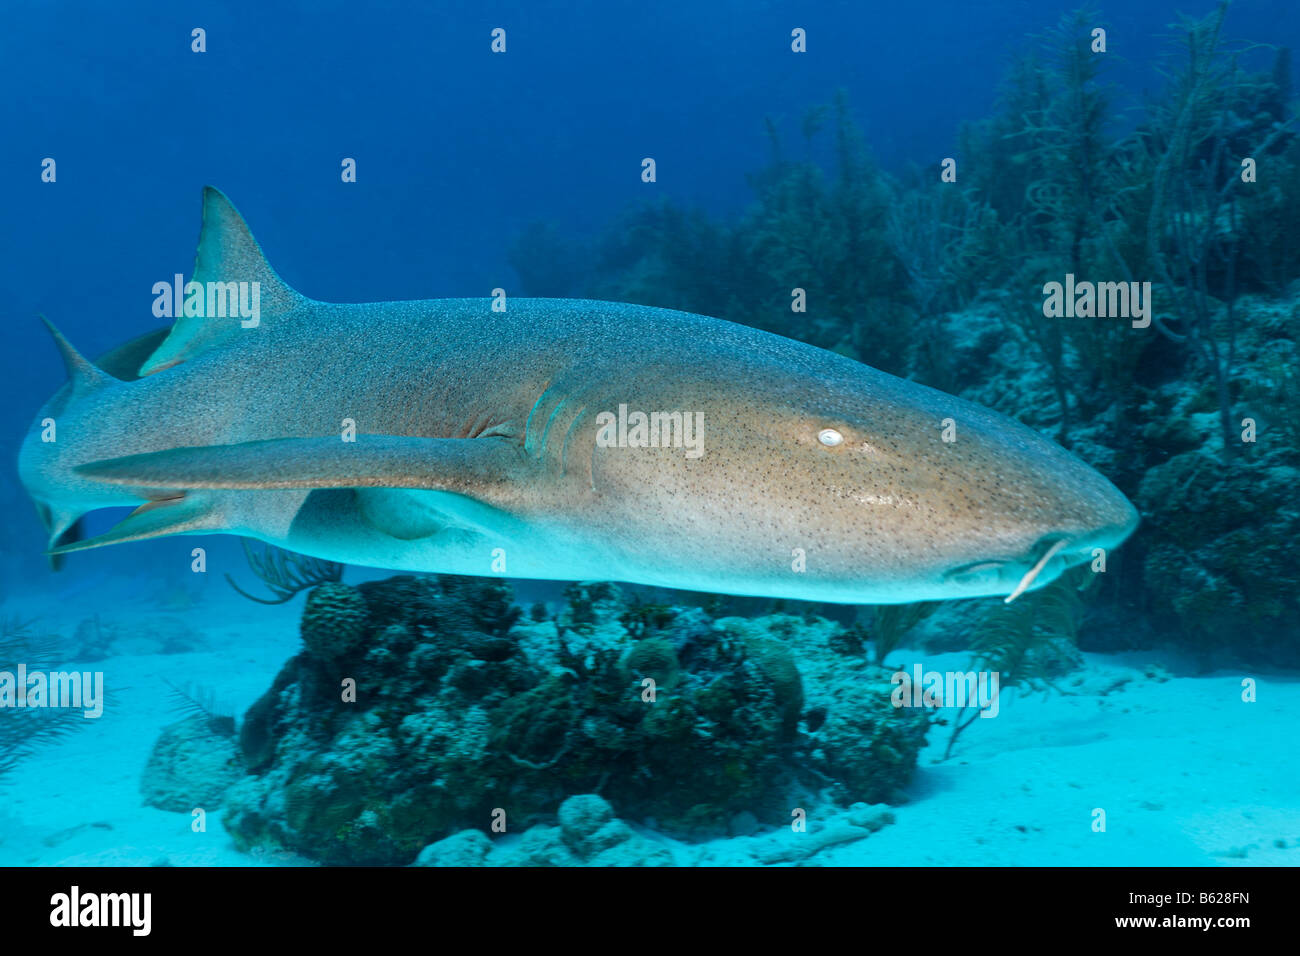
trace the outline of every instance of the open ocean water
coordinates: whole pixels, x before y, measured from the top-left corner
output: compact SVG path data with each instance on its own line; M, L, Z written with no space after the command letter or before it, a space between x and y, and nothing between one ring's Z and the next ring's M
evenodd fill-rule
M0 34L0 290L6 339L0 358L0 863L10 867L400 866L1285 867L1300 863L1300 624L1300 150L1295 61L1300 7L1288 0L932 3L325 3L6 3ZM1165 916L1159 888L1136 885L1123 913ZM1186 911L1198 920L1250 913L1230 895ZM75 925L83 900L51 901L53 925Z

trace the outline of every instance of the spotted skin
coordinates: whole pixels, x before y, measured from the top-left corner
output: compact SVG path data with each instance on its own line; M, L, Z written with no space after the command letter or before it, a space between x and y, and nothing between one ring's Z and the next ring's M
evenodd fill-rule
M139 538L167 534L170 508L182 533L232 532L337 561L409 570L559 579L610 579L698 590L843 602L884 603L1011 593L1050 547L1057 550L1032 581L1034 588L1120 544L1137 523L1134 508L1105 478L1038 433L995 412L801 343L740 325L681 312L590 300L509 299L500 313L488 298L341 305L316 302L283 287L274 312L252 329L190 325L139 380L64 386L38 418L19 456L23 481L57 526L97 507L155 501ZM598 417L620 408L702 416L702 454L692 458L683 447L602 447ZM276 279L237 217L205 213L204 245L219 243L236 252L208 257L242 275ZM40 442L40 419L52 409L60 420L57 443ZM111 537L55 547L61 553L118 540ZM356 442L341 439L345 419L355 423ZM828 427L843 436L835 446L818 439ZM223 234L210 236L208 223L224 216Z

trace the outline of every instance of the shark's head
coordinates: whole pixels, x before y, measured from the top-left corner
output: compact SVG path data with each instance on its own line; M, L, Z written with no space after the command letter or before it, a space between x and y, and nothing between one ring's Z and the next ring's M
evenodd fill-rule
M838 524L858 526L858 556L885 563L879 574L904 600L1006 595L1010 601L1027 589L1043 587L1073 565L1100 561L1127 538L1139 521L1135 508L1109 480L1058 445L1021 424L991 410L871 370L865 381L837 394L835 401L815 403L778 419L821 474L821 509ZM883 532L895 542L883 556L875 540Z
M1138 524L1137 511L1110 481L1052 441L1001 414L820 350L770 336L766 354L723 347L694 372L652 370L642 382L649 403L701 412L701 454L694 460L661 452L649 458L598 456L592 473L598 490L603 481L657 488L649 521L676 530L677 554L687 547L689 529L705 526L720 558L699 585L717 591L725 578L742 591L848 602L885 603L995 595L1013 597L1051 582L1069 567L1093 561L1097 569Z

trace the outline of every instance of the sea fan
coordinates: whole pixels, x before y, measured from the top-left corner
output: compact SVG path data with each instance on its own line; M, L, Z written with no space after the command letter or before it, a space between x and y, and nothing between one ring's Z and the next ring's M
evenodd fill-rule
M982 621L977 631L970 671L999 673L999 693L1009 688L1044 689L1050 686L1044 666L1045 657L1034 652L1059 639L1074 645L1081 621L1083 607L1075 575L1067 575L1042 590L1025 595L1014 603L997 608ZM958 709L944 756L945 760L950 756L958 738L980 715L980 709L972 704Z
M165 681L172 694L174 711L186 718L198 718L204 721L209 730L213 733L222 736L232 736L235 730L235 720L232 714L218 702L215 691L210 687L190 682L180 685Z
M939 602L930 601L908 604L882 605L876 608L870 631L874 647L874 658L877 663L883 665L886 657L895 650L904 636L923 620L931 615L939 606Z
M225 575L227 582L242 596L257 603L268 604L286 603L298 593L323 583L341 581L344 565L303 555L268 545L258 554L251 549L247 539L240 539L249 566L275 596L271 599L257 597L241 589L229 574Z
M46 708L21 708L1 707L0 712L0 778L16 768L23 760L82 726L85 721L81 712ZM36 633L37 620L4 615L0 620L0 671L15 672L19 663L25 664L29 672L52 670L56 668L57 640L56 636Z

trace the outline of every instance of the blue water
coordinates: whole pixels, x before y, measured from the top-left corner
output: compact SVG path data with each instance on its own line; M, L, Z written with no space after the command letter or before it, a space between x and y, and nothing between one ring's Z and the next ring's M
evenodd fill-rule
M0 498L6 508L0 570L4 615L41 616L66 640L85 618L132 620L159 579L173 580L195 603L161 610L195 632L206 658L145 673L207 682L223 693L222 654L209 630L239 619L241 661L258 660L257 678L227 688L239 717L296 649L300 595L289 609L236 605L220 575L184 579L192 539L164 539L75 556L57 576L45 568L44 532L16 477L17 448L37 411L64 379L62 364L35 316L47 315L85 355L95 356L154 327L152 285L192 269L203 185L216 185L236 202L281 277L315 299L346 302L488 295L497 286L525 294L510 248L530 224L540 222L574 241L592 241L641 202L667 202L722 223L737 222L755 202L754 180L772 157L765 119L776 123L786 158L835 168L835 139L823 134L806 146L799 128L806 110L846 92L849 114L877 168L902 180L955 155L965 175L960 128L993 112L1011 60L1076 4L1064 0L912 3L664 2L645 4L522 2L188 4L159 2L101 6L16 0L7 4L0 36L0 262L0 293L6 338L0 361ZM1139 126L1141 106L1164 91L1172 24L1180 13L1204 17L1214 4L1134 0L1100 7L1109 42L1104 78L1112 92L1108 126L1116 137ZM88 861L112 862L113 836L88 830L34 856L21 849L26 834L87 823L87 810L70 797L39 819L0 822L0 861L54 863L88 852ZM1300 5L1288 0L1243 0L1232 7L1226 33L1249 49L1240 61L1251 70L1272 70L1275 47L1300 46ZM1151 610L1149 648L1182 678L1238 666L1236 657L1207 660ZM1252 862L1171 836L1167 859L1147 842L1122 862ZM1046 839L1001 857L999 862L1099 862L1099 856ZM155 735L166 718L168 687L122 695L112 706L150 712L140 732ZM250 579L233 538L206 539L215 561ZM523 583L519 600L562 602L560 588ZM125 821L139 802L126 784L110 798ZM1285 818L1295 807L1266 794L1252 802ZM1134 642L1098 640L1088 652L1134 651ZM808 53L791 53L790 30L806 29ZM504 56L489 49L494 27L508 30ZM641 181L641 159L656 158L657 182ZM340 162L356 159L357 182L341 182ZM190 51L194 27L206 30L206 53ZM1278 839L1300 841L1291 819L1277 825ZM113 655L159 653L158 648L121 645ZM57 162L57 182L41 181L46 156ZM847 623L857 609L823 608L824 614ZM1250 630L1245 609L1220 627ZM1187 713L1157 710L1151 720L1185 721ZM347 581L383 578L382 572L349 570ZM1191 827L1171 809L1161 826ZM925 779L911 811L924 818ZM1116 628L1126 613L1111 613L1097 628ZM1295 553L1283 550L1275 559L1294 572ZM1226 805L1252 803L1248 792L1223 798ZM91 518L91 531L106 528L116 516ZM1296 863L1266 846L1267 862ZM944 787L961 787L945 763Z

